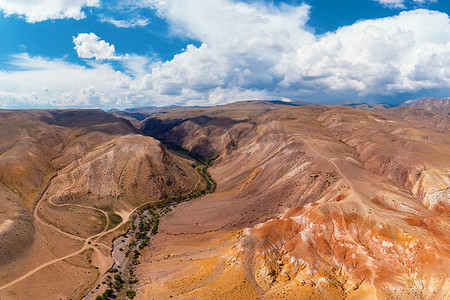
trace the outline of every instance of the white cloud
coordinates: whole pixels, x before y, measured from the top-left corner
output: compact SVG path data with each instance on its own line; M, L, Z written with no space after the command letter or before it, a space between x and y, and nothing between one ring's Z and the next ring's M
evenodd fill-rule
M103 60L108 59L110 60L115 59L119 59L121 58L115 55L115 49L114 45L108 43L103 40L93 33L80 33L77 37L73 37L73 41L75 45L74 49L76 49L79 57L89 59L94 58L98 60Z
M351 26L340 28L337 32L328 34L322 37L315 43L300 48L294 53L288 53L284 55L277 66L278 72L286 75L280 85L285 88L301 86L305 87L326 88L333 91L354 90L361 94L389 94L433 88L450 87L450 70L448 66L450 50L450 22L446 14L424 10L418 10L402 13L396 17L365 21L357 23Z
M195 105L222 104L234 101L235 99L250 100L264 98L264 92L251 91L237 87L223 89L215 87L206 97L204 93L188 90L184 91L182 95L174 96L161 94L147 85L146 80L154 62L150 61L145 57L133 55L127 56L121 61L126 69L126 73L113 70L111 64L91 62L89 67L84 67L58 59L48 59L41 57L32 57L25 53L10 57L10 62L18 71L0 71L0 108L25 107L79 107L123 108L139 106L143 104L154 105L174 104Z
M404 0L374 0L385 6L393 8L405 8L404 4Z
M414 4L418 4L423 5L437 2L437 0L411 0L407 1L403 0L374 0L385 6L393 8L406 8L405 3L406 2L410 2Z
M5 99L26 99L37 106L47 103L59 106L87 106L120 107L150 105L182 104L197 105L219 104L240 100L268 99L319 100L340 96L351 97L359 96L370 98L374 95L395 95L432 89L442 91L450 91L450 21L447 14L423 9L403 12L393 17L362 21L317 37L307 29L309 7L305 5L293 6L284 4L280 6L258 2L250 4L228 0L170 0L146 0L141 4L156 9L161 17L166 19L175 34L191 37L200 41L200 46L189 45L169 61L161 62L152 58L134 55L116 56L114 47L93 34L81 34L74 39L78 55L83 58L97 58L89 61L90 68L84 68L67 62L23 55L13 58L15 68L23 70L0 72L0 104ZM107 60L118 58L125 72L116 72Z
M116 106L122 108L139 104L133 96L134 91L140 79L134 79L124 73L115 71L109 64L100 64L92 62L89 68L69 63L63 60L38 57L32 57L27 54L20 54L10 58L11 64L19 71L0 71L0 107L101 107Z
M280 76L273 71L283 53L292 52L303 45L316 42L313 34L303 29L308 19L309 6L304 5L296 7L287 5L276 7L272 5L254 4L247 4L222 0L212 0L208 1L194 0L187 2L179 0L169 1L147 1L151 7L157 9L159 15L169 21L175 33L182 34L201 41L202 45L198 47L190 45L181 53L177 55L171 60L153 68L146 80L158 94L176 97L190 97L197 92L207 103L219 86L221 95L228 90L234 95L245 95L235 90L248 91L251 95L256 93L263 98L274 98L270 90L281 80Z
M139 18L137 17L129 19L123 20L117 20L109 17L101 16L100 21L105 23L109 23L117 27L118 28L127 28L144 27L151 23L149 19Z
M81 19L85 18L85 13L81 10L85 7L94 7L99 6L100 0L0 0L0 10L2 10L6 16L15 15L23 16L26 20L26 21L31 23L38 22L50 19L64 19L66 18Z
M149 0L151 6L172 25L174 32L200 40L203 44L199 47L189 46L172 60L155 67L145 80L161 95L181 96L193 92L202 93L206 100L218 85L222 90L237 88L264 93L266 98L280 98L284 96L294 99L327 95L338 92L349 93L355 96L375 94L388 95L434 88L450 88L450 69L448 62L450 55L450 18L444 13L425 10L402 12L399 16L358 22L322 36L315 36L305 29L309 7L305 5L296 7L287 5L276 7L258 2L254 4L247 4L225 0L212 0L208 1L194 0L187 2L180 0L167 1Z

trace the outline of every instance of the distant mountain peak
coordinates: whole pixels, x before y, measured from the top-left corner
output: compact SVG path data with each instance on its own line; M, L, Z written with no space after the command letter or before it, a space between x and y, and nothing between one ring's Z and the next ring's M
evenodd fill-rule
M444 114L450 114L450 99L448 98L442 98L444 99L429 97L425 97L418 100L409 100L402 103L398 106L405 107L412 107L425 109L431 111L435 113Z

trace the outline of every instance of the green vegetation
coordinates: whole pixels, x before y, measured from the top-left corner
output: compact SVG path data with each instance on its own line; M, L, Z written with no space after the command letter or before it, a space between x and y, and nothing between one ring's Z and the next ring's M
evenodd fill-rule
M211 164L217 157L213 159L201 159L202 163L197 165L195 168L201 177L205 180L206 184L206 188L202 190L198 191L193 191L187 194L180 195L176 196L168 197L159 201L155 203L148 203L142 206L140 210L141 211L149 210L152 214L155 220L155 223L158 223L159 221L155 216L153 211L155 210L162 209L171 205L180 203L200 197L209 193L213 193L215 191L217 184L211 176L207 171Z
M96 300L105 300L113 296L114 292L112 289L107 289L102 295L98 295L95 299Z
M107 289L103 294L103 296L108 297L112 296L113 294L113 290L111 289Z
M151 236L158 233L160 214L165 212L172 206L214 192L217 185L207 170L215 159L205 159L199 156L188 153L183 150L183 153L195 158L199 163L192 166L201 177L205 185L202 190L196 189L188 193L170 197L166 197L156 202L145 204L138 209L135 215L131 217L130 222L134 238L131 238L126 250L121 248L119 250L124 252L125 257L128 257L128 266L129 276L124 268L121 272L114 268L108 271L114 274L114 281L112 281L110 275L108 285L112 291L117 291L117 297L122 298L126 295L129 299L133 299L137 293L131 287L139 281L134 275L133 270L134 266L139 264L140 250L149 245ZM110 223L115 226L123 221L119 215L109 214ZM177 151L181 151L178 147Z
M122 288L122 281L115 281L112 286L114 290L115 289L118 293Z
M134 290L130 290L126 292L126 296L131 299L133 299L135 297L136 293Z
M134 250L133 259L137 259L140 255L139 251L138 250Z
M207 193L214 193L217 185L215 181L207 171L207 169L211 166L211 162L217 158L213 159L207 159L203 164L199 165L196 167L196 171L202 176L206 183L206 187L205 190L201 191L202 196L203 195Z
M114 277L115 280L118 281L122 281L122 279L120 275L119 274L115 274Z
M151 226L151 235L155 235L158 231L159 223L159 215L156 211L178 203L184 202L204 195L209 193L213 193L216 189L217 184L208 172L207 170L211 165L211 164L217 157L213 159L206 159L194 154L194 158L202 162L194 166L198 174L204 179L206 186L203 190L195 190L190 193L166 198L154 203L147 203L138 210L139 222L136 228L134 220L132 223L132 230L137 229L138 231L135 236L137 241L142 241L139 245L139 249L142 249L149 244L149 240L148 233ZM142 213L146 211L152 215L152 220L150 220ZM134 250L133 260L137 259L139 256L139 251ZM130 249L131 249L137 244L130 244ZM130 251L125 252L126 257L129 255ZM191 153L185 153L192 157ZM180 151L180 148L175 150Z
M110 226L112 228L116 227L119 224L123 221L122 217L120 215L116 214L109 214Z
M153 211L150 211L150 212L152 215L154 220L151 232L152 235L155 235L157 232L159 224L159 215Z
M135 278L130 278L128 281L129 284L134 284L138 282L139 282L139 280Z

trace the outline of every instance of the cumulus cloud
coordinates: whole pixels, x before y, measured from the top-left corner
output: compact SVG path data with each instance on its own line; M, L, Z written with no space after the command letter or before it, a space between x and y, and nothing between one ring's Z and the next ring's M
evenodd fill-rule
M33 23L51 19L64 19L66 18L81 19L85 18L85 13L81 10L85 7L94 7L99 6L100 0L0 0L0 8L6 16L15 15L23 16L27 22Z
M284 96L294 99L324 96L339 92L362 96L373 94L389 95L434 88L450 88L448 59L450 52L450 24L448 14L426 10L403 12L394 17L358 22L321 36L315 36L306 29L309 7L305 5L296 6L282 5L277 7L259 2L252 4L223 0L212 0L208 1L194 0L188 2L177 0L169 1L151 0L146 2L171 24L174 32L197 39L203 43L200 47L191 45L171 60L154 68L145 79L159 94L177 96L190 95L194 92L202 94L206 103L217 86L224 90L238 88L264 94L264 98L280 98Z
M155 62L147 57L135 55L127 55L119 62L123 65L124 71L116 71L109 63L93 61L88 61L88 67L70 63L62 59L53 59L30 55L25 53L8 57L11 71L0 70L0 108L15 108L19 107L38 108L55 108L60 107L91 108L100 107L105 109L110 108L120 108L135 107L143 104L154 105L159 105L167 103L184 104L194 99L201 99L202 95L198 93L192 92L191 97L175 97L160 95L150 88L145 86L145 77L151 69ZM232 100L218 91L215 95L218 100L223 99Z
M145 1L146 5L157 10L158 14L170 23L174 33L184 35L201 41L202 45L198 47L190 45L181 53L177 55L171 60L153 68L146 80L158 93L177 97L185 95L190 98L198 92L206 105L219 86L221 95L225 90L230 90L230 94L250 96L244 93L236 93L236 89L256 93L262 98L274 98L271 92L282 78L275 72L274 68L284 52L292 52L303 45L314 42L315 38L313 34L303 29L308 19L309 6L305 5L297 6L283 5L277 6L258 3L252 4L222 0L213 0L209 1L193 0L188 2L176 0L170 2L164 1Z
M120 59L120 57L115 55L115 49L114 45L108 43L103 40L93 33L80 33L77 37L73 37L73 41L75 45L74 49L76 49L77 53L80 58L84 58L89 59L94 58L98 60L102 60L109 59L109 60Z
M101 15L100 21L105 23L109 23L117 27L118 28L127 28L144 27L151 23L149 19L147 19L137 17L129 19L123 20L117 20L113 18L102 16Z
M277 65L278 72L286 75L279 85L285 88L308 87L325 88L336 91L353 90L361 94L389 94L450 86L450 70L447 66L450 49L450 25L449 18L446 14L423 10L418 10L402 13L395 17L359 22L351 26L341 28L318 39L316 43L299 48L295 53L285 53Z
M116 71L108 64L92 63L90 67L84 67L58 59L49 59L41 57L32 57L25 53L10 57L9 61L18 71L0 71L0 102L6 107L105 107L111 104L119 106L126 106L136 104L128 96L133 86L132 79L125 74Z
M25 70L0 73L0 101L6 97L20 99L27 95L32 103L52 103L56 105L72 105L113 107L178 104L198 105L221 104L238 100L273 99L310 100L334 99L340 101L336 96L371 98L375 95L394 95L430 90L448 91L450 87L450 20L448 14L422 9L402 12L397 16L358 22L320 36L314 35L306 26L310 7L306 5L295 6L284 4L277 6L257 1L250 4L228 0L170 0L144 0L140 5L154 9L169 23L173 33L201 41L198 46L189 45L170 60L163 62L152 58L134 55L116 56L114 47L93 34L82 33L74 39L78 55L83 58L96 58L89 61L90 67L85 68L59 60L22 56L14 58L15 67ZM117 73L108 60L120 58L119 62L126 71ZM72 78L67 84L65 78Z
M407 1L403 0L374 0L376 1L383 5L387 7L396 8L406 8L405 3L406 2L410 2L414 4L418 4L423 5L437 2L437 0L411 0Z

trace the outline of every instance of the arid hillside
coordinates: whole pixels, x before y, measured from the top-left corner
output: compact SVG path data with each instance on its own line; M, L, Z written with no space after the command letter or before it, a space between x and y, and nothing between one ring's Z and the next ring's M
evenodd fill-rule
M422 108L431 111L435 113L443 114L448 116L450 113L450 99L442 99L426 97L427 98L422 98L418 100L417 101L413 100L406 101L399 105L402 107L411 107Z
M334 106L262 101L248 101L213 107L186 107L150 108L108 113L98 110L58 110L0 111L0 299L93 299L97 298L174 299L450 299L450 121L447 115L420 108L349 104Z
M78 299L92 288L98 277L111 267L111 240L126 229L126 223L132 211L140 205L167 197L191 191L199 181L199 176L191 166L192 161L169 152L160 142L150 137L141 136L129 122L99 110L31 110L27 111L0 111L0 299Z
M344 107L311 106L299 107L263 102L247 102L222 107L170 110L143 121L142 131L202 155L219 156L210 171L218 185L215 193L180 205L162 218L160 230L147 250L142 255L138 271L139 279L138 299L221 299L226 298L261 299L448 299L450 295L450 191L450 141L448 117L412 108L392 108L377 112Z
M237 146L237 142L249 133L256 125L256 118L268 112L286 107L286 104L274 103L266 101L244 101L217 107L183 108L174 108L161 111L154 114L141 122L140 130L145 134L156 138L169 144L175 144L190 152L198 154L202 156L212 158L224 152L228 152Z

